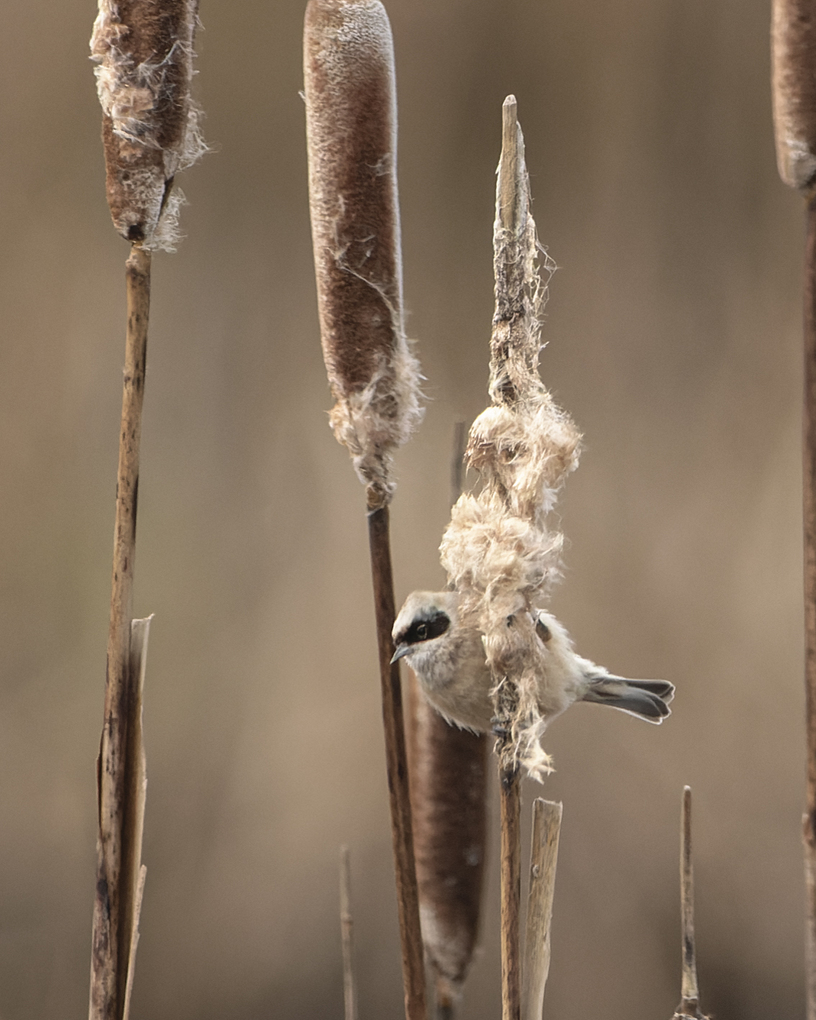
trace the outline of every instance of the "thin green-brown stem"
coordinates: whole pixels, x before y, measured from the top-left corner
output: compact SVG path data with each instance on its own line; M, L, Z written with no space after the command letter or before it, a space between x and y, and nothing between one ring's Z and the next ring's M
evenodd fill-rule
M399 663L391 663L393 644L391 633L395 617L395 605L389 534L389 512L387 506L368 512L368 524L382 697L382 704L398 906L406 1016L407 1020L426 1020L426 1010L423 953L413 841L406 746Z
M520 838L520 776L518 768L505 768L499 767L501 834L501 952L502 974L502 1020L520 1020L520 899L521 895Z
M807 749L806 806L803 828L806 887L806 983L808 1020L816 1020L816 195L808 200L804 277L804 384L803 465L804 592L805 644L806 745Z
M99 826L97 880L93 926L90 1020L119 1020L123 1009L131 932L125 930L121 898L124 834L127 795L126 768L128 725L130 647L142 406L143 402L150 292L150 254L134 245L126 264L127 323L123 397L119 447L111 599L103 725L98 768Z

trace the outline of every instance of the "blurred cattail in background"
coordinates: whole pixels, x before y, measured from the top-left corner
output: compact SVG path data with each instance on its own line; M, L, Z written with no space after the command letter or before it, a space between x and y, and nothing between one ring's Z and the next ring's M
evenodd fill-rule
M413 676L409 688L409 746L410 782L423 943L434 990L438 1020L452 1017L471 963L479 929L486 847L488 772L487 763L488 735L476 734L449 724L427 701ZM461 496L466 426L461 422L456 424L452 465L452 504Z

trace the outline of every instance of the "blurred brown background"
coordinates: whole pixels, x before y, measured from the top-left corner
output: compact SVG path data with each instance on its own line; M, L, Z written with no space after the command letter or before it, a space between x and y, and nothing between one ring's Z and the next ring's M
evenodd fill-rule
M704 1007L726 1020L802 1015L802 874L799 833L803 794L799 473L801 201L778 181L771 142L767 4L719 0L388 0L396 47L401 126L399 165L409 326L427 375L428 413L417 438L401 453L393 522L397 595L443 584L436 549L448 516L449 454L454 423L483 409L492 300L491 225L502 99L517 94L541 238L560 267L552 282L541 373L586 434L586 453L558 508L570 544L555 607L584 654L626 675L668 677L679 687L672 718L661 730L582 705L554 724L545 742L558 767L543 793L565 803L546 1014L554 1020L669 1018L679 998L678 822L682 784L694 787L700 974ZM362 1018L400 1016L402 999L362 489L325 423L329 401L318 341L308 217L300 52L303 3L202 3L197 88L213 153L184 177L183 246L155 260L134 609L153 614L145 714L149 779L145 857L148 873L132 1015L153 1020L340 1018L342 1003L336 879L338 844L351 844ZM94 764L101 722L124 324L124 242L113 233L104 199L99 110L87 53L94 3L5 0L0 45L0 479L0 1020L62 1020L85 1015L95 857ZM494 820L482 948L464 997L463 1018L498 1016L497 834Z

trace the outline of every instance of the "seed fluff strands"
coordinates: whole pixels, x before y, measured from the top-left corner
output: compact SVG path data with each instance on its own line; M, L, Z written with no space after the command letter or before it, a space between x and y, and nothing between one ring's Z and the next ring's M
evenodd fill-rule
M524 766L532 777L540 779L550 770L550 760L539 744L544 727L535 699L539 651L531 610L547 595L558 575L563 536L548 529L546 519L566 476L577 467L579 436L566 414L558 409L538 376L540 314L545 294L537 268L538 245L535 224L529 210L529 191L521 131L517 121L515 100L509 96L503 107L503 146L497 185L497 214L494 229L494 265L496 300L491 347L489 392L493 403L472 423L466 457L482 478L479 494L466 493L457 501L441 545L441 559L452 587L460 593L463 610L484 635L486 656L496 682L499 705L507 720L508 739L501 745L505 767Z
M423 944L435 992L436 1020L452 1020L473 955L478 933L486 848L487 756L488 736L451 726L426 700L414 677L409 686L409 745L410 783ZM462 489L462 465L466 435L464 423L457 423L452 476L452 503L460 497Z
M115 228L132 244L126 264L127 322L124 379L117 482L110 623L107 653L104 720L98 764L98 808L97 881L94 907L89 1017L93 1020L126 1020L129 1009L144 871L140 865L144 790L144 767L141 746L141 697L146 651L146 627L132 620L139 458L150 297L151 250L161 248L172 250L180 194L171 194L175 174L204 150L189 94L197 4L194 0L101 0L90 43L102 109L107 198Z
M520 1015L520 960L519 941L520 873L519 766L539 780L551 769L550 760L539 744L545 725L537 704L538 645L532 612L558 574L561 536L548 530L545 519L567 474L577 466L579 436L568 417L558 409L538 376L540 312L545 292L537 269L538 245L532 214L522 135L516 114L516 100L511 96L504 101L502 151L498 172L494 245L495 308L491 345L489 393L492 403L470 427L467 460L482 476L481 492L459 497L439 550L451 587L460 593L460 615L483 633L486 658L494 679L495 714L501 735L496 746L499 762L501 823L501 924L503 1020L516 1020Z
M806 232L804 282L804 317L803 498L806 734L806 807L803 822L803 840L806 886L806 991L808 1020L816 1020L816 186L816 10L813 0L774 0L772 8L772 99L778 168L783 181L801 192L806 200Z
M356 471L366 489L392 827L403 964L406 1015L413 1020L425 1017L425 991L408 785L404 726L398 663L391 666L391 633L395 612L390 552L388 506L394 491L392 452L406 441L419 419L419 370L405 337L402 300L401 251L396 175L396 99L392 37L387 16L380 0L310 0L305 14L304 67L311 221L322 345L331 391L336 402L329 418L337 439L349 449Z

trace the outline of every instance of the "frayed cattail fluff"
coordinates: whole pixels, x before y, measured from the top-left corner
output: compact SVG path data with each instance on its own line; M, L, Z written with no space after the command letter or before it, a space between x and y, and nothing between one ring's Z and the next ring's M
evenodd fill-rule
M100 102L103 110L103 138L106 166L106 191L114 226L123 237L148 249L175 250L179 206L184 203L182 192L172 190L175 175L193 163L206 149L199 127L200 113L190 100L194 33L197 22L198 0L101 0L90 44Z
M403 313L401 248L396 169L396 104L392 37L386 12L379 0L309 0L305 19L304 62L308 146L310 206L321 335L325 362L335 405L329 418L337 439L349 449L359 478L366 484L369 509L386 506L393 492L392 451L407 440L421 416L419 404L419 368L406 340Z
M439 551L451 585L460 595L460 614L483 633L486 657L494 678L497 715L508 735L501 752L504 767L524 766L538 780L551 769L550 760L539 744L546 724L538 707L537 678L540 668L533 610L546 598L559 574L563 536L547 527L546 518L567 475L577 467L580 436L567 415L557 407L538 376L540 317L545 294L537 267L538 245L534 221L529 211L529 188L515 100L509 96L503 107L504 133L497 188L497 217L494 229L494 268L496 283L496 308L492 334L489 390L493 403L472 424L466 456L469 464L480 472L482 486L478 494L464 494L455 505Z
M810 190L816 179L816 11L811 0L772 0L772 92L777 161L781 179L792 188Z

